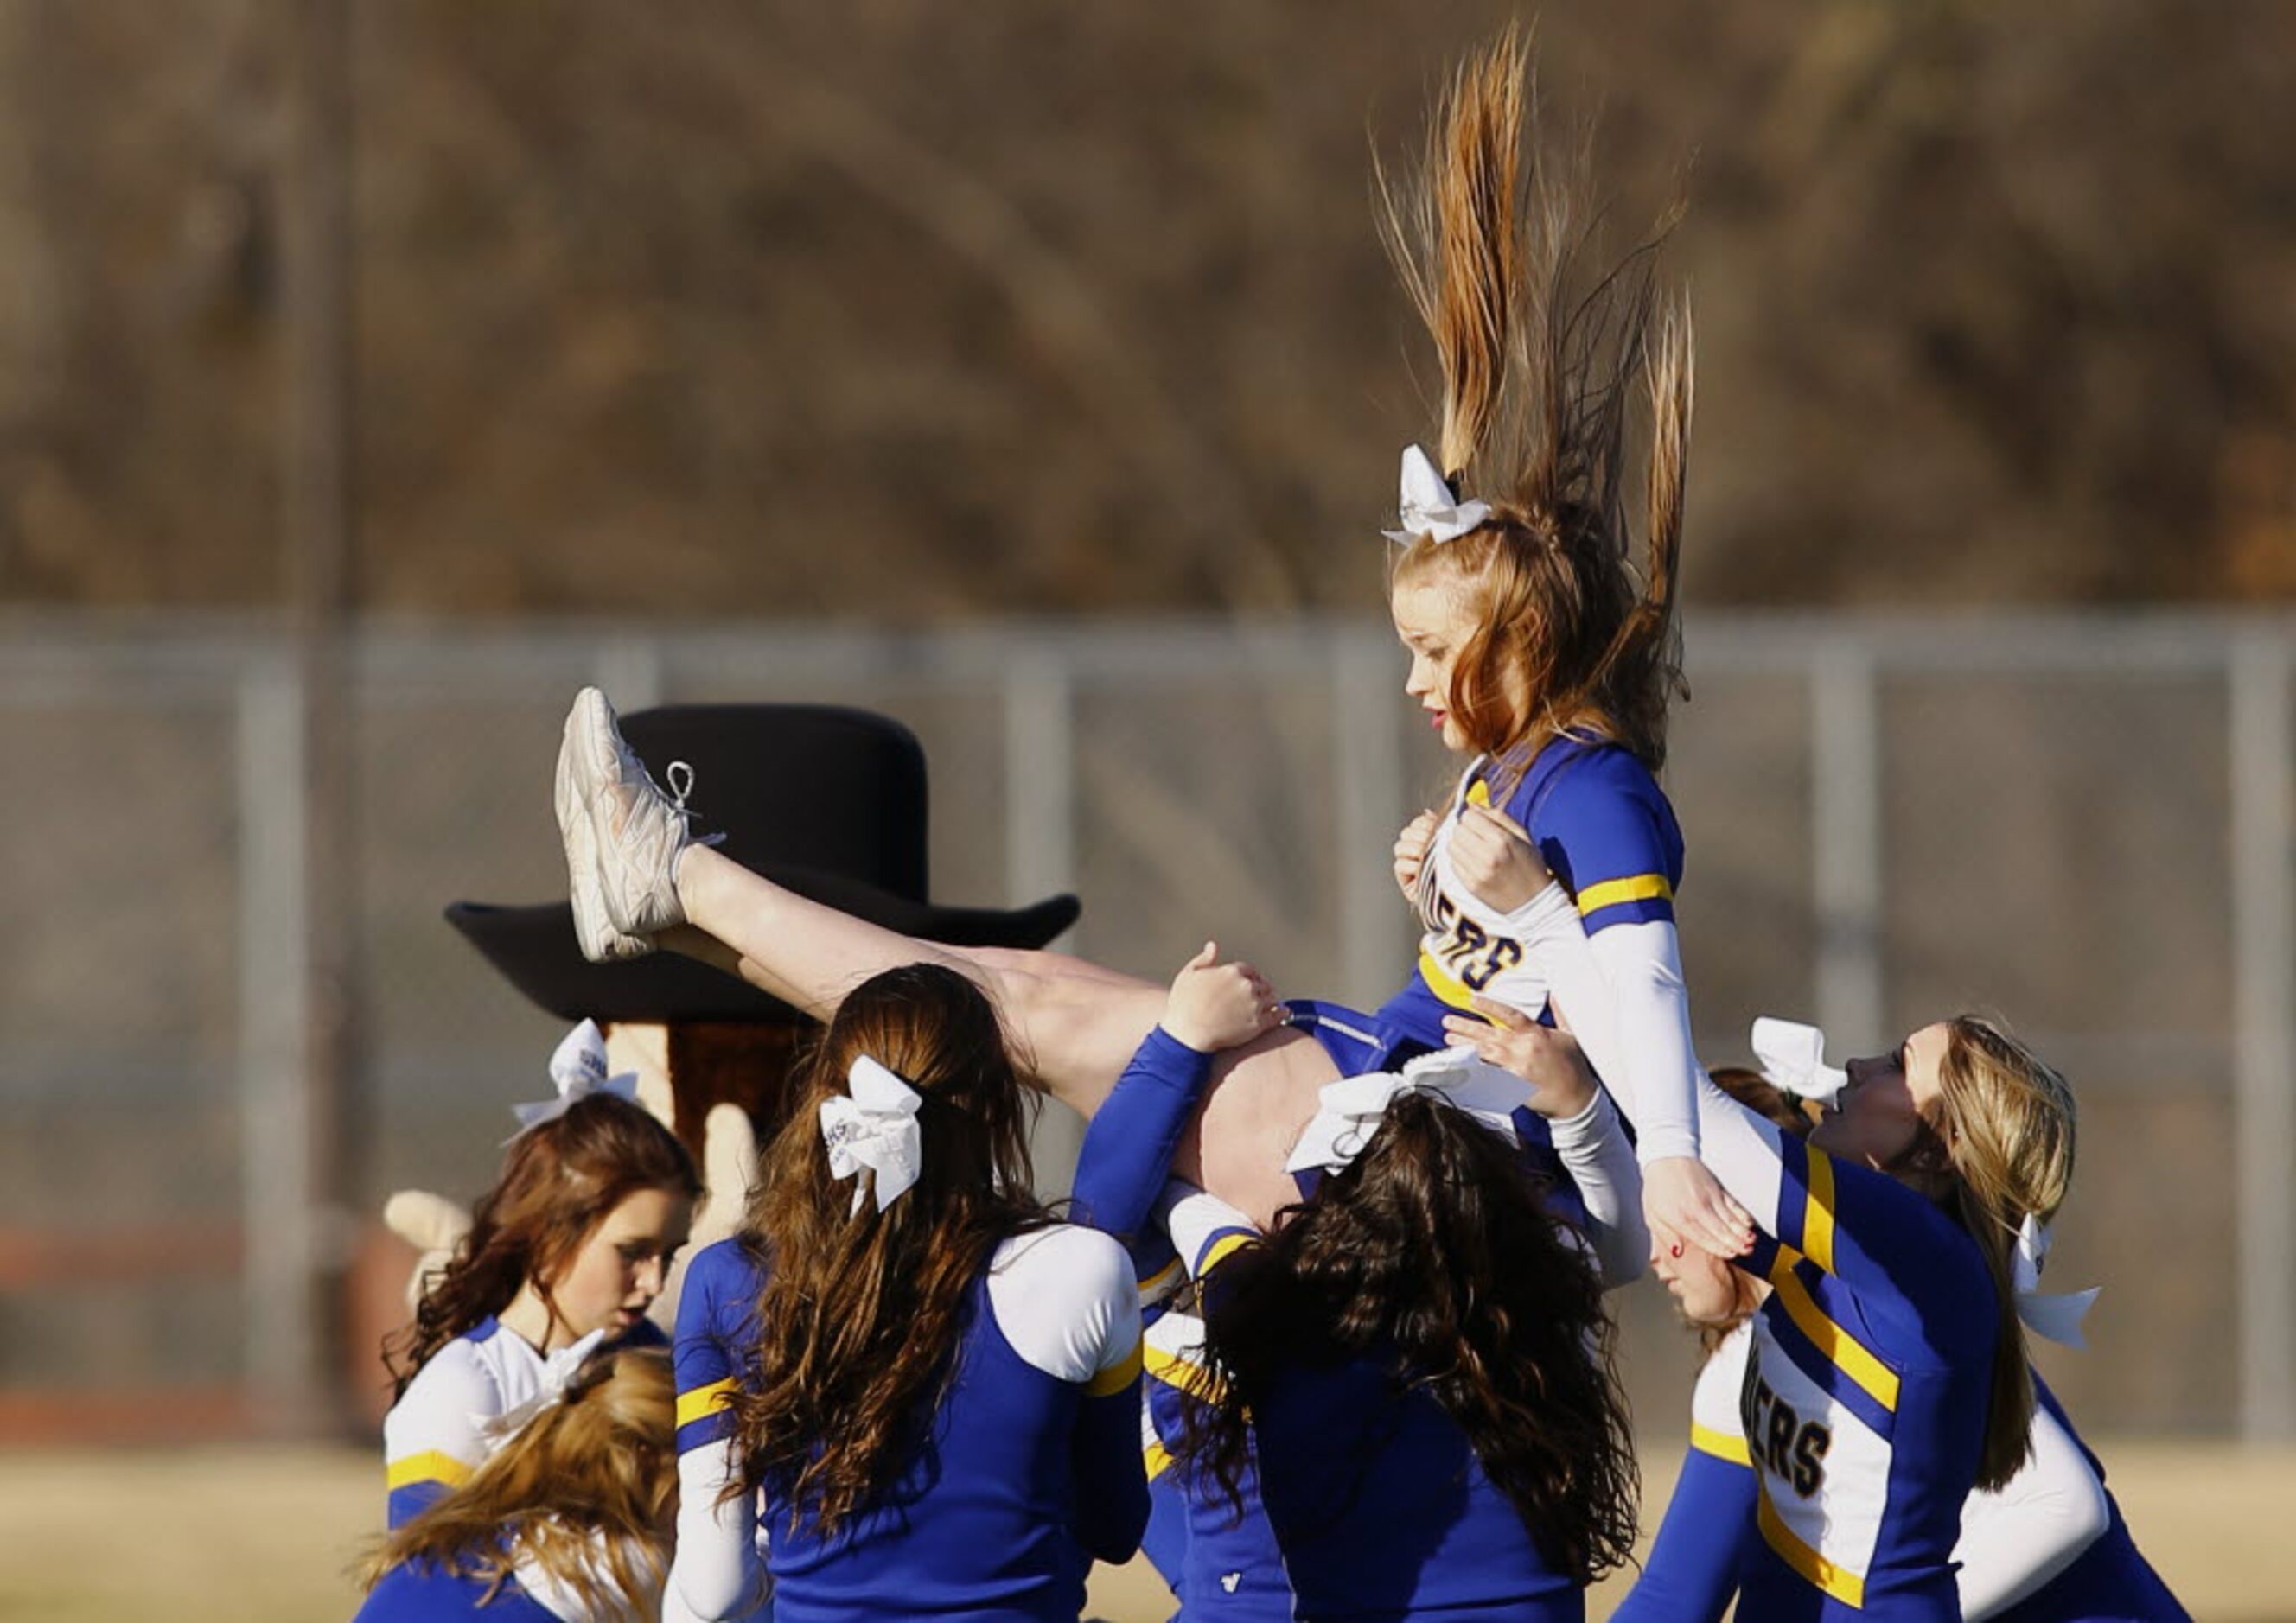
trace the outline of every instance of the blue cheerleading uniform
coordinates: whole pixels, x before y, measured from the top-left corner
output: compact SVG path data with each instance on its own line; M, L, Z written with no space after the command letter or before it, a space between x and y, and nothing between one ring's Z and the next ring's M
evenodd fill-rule
M1529 832L1547 866L1574 898L1589 935L1622 924L1674 922L1674 898L1683 876L1685 842L1670 804L1644 764L1620 746L1578 734L1563 734L1547 742L1510 789L1505 787L1499 762L1486 756L1468 768L1422 870L1418 905L1425 931L1412 980L1377 1012L1383 1031L1434 1047L1445 1045L1442 1021L1447 1013L1471 1012L1472 998L1526 957L1521 939L1490 925L1439 859L1464 805L1494 806L1496 786L1505 792L1500 808Z
M971 1291L950 1384L935 1410L916 1418L923 1439L885 1493L827 1539L770 1483L757 1511L743 1504L728 1519L715 1495L681 1510L679 1548L671 1579L685 1603L702 1617L740 1616L764 1598L756 1546L762 1541L777 1623L862 1623L865 1619L936 1618L964 1623L1070 1623L1080 1611L1090 1559L1124 1561L1134 1552L1149 1511L1139 1442L1139 1316L1134 1276L1121 1249L1105 1235L1057 1225L1006 1240ZM730 1480L732 1421L724 1406L751 1357L764 1271L739 1239L706 1248L692 1263L681 1303L676 1357L681 1479L690 1497L695 1480Z
M1632 1126L1642 1161L1698 1155L1699 1122L1693 1102L1698 1076L1673 908L1685 863L1683 837L1670 806L1646 767L1625 749L1578 733L1551 738L1517 775L1489 757L1469 767L1423 862L1415 900L1425 929L1413 980L1380 1009L1374 1024L1387 1040L1442 1045L1445 1017L1470 1013L1476 996L1492 996L1550 1022L1545 981L1516 918L1479 898L1455 872L1452 834L1470 806L1496 806L1528 832L1575 911L1619 1014L1620 1040L1595 1063L1604 1083L1641 1101ZM1535 1165L1558 1177L1562 1169L1540 1158L1549 1136L1543 1122L1525 1122L1524 1140Z
M2069 1418L2038 1375L2033 1458L2000 1490L1973 1493L1965 1500L1953 1558L1962 1612L2013 1623L2188 1623L2187 1614L2136 1548L2103 1482L2102 1466L2072 1430ZM1742 1324L1702 1369L1693 1396L1691 1449L1642 1576L1614 1615L1615 1623L1719 1623L1761 1538L1757 1528L1758 1491L1734 1396L1744 1384L1751 1327Z
M1201 1390L1201 1321L1163 1306L1183 1261L1154 1215L1180 1135L1209 1079L1212 1055L1185 1045L1159 1026L1148 1033L1111 1093L1087 1126L1072 1187L1071 1214L1123 1241L1133 1257L1144 1306L1142 1447L1152 1504L1150 1529L1142 1546L1180 1603L1173 1623L1290 1623L1292 1594L1251 1473L1241 1484L1241 1506L1209 1498L1197 1483L1183 1483L1171 1461L1192 1391Z
M1584 1591L1541 1556L1513 1502L1488 1478L1465 1434L1424 1388L1403 1383L1390 1358L1361 1355L1324 1365L1297 1365L1253 1404L1252 1439L1261 1499L1296 1595L1295 1616L1306 1623L1376 1619L1382 1623L1582 1623ZM1218 1305L1220 1264L1259 1237L1242 1216L1201 1192L1188 1192L1170 1210L1173 1238Z
M563 1623L559 1614L540 1604L511 1579L487 1599L489 1585L473 1577L447 1570L430 1562L416 1561L395 1566L371 1588L352 1623Z
M2105 1485L2103 1465L2079 1438L2056 1398L2037 1373L2034 1381L2038 1403L2071 1439L2093 1473L2105 1508L2105 1528L2068 1567L2030 1597L1997 1614L1999 1623L2191 1623L2190 1615L2136 1546L2118 1504Z
M1293 1590L1261 1497L1256 1463L1247 1463L1238 1486L1239 1504L1206 1483L1181 1483L1171 1455L1182 1438L1186 1411L1208 1387L1202 1359L1203 1323L1193 1315L1167 1310L1147 1327L1143 1341L1144 1413L1150 1426L1145 1448L1152 1485L1163 1483L1180 1520L1173 1568L1160 1566L1180 1604L1171 1623L1289 1623L1294 1615Z
M1695 1094L1704 1160L1761 1230L1754 1252L1738 1263L1774 1287L1753 1322L1753 1349L1740 1408L1756 1482L1758 1544L1742 1578L1744 1615L1790 1623L1823 1619L1958 1619L1951 1554L1983 1447L1997 1329L1993 1282L1975 1241L1921 1194L1874 1170L1835 1161L1730 1099L1701 1075ZM1510 919L1598 1070L1620 1040L1618 1012L1568 895L1554 885ZM1620 1107L1633 1117L1638 1101L1614 1086Z
M491 1316L441 1346L417 1373L384 1419L388 1526L395 1530L468 1479L497 1446L485 1432L485 1423L538 1395L549 1358ZM668 1346L668 1338L648 1320L622 1336L618 1345L636 1348Z
M1739 1411L1751 1331L1742 1323L1702 1365L1693 1387L1691 1438L1674 1491L1641 1573L1612 1617L1612 1623L1718 1623L1737 1591L1755 1537L1758 1492Z

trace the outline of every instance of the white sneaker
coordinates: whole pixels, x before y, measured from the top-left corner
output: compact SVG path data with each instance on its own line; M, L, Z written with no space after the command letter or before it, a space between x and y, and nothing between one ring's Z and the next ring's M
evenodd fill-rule
M576 717L570 715L563 733L554 777L554 805L568 867L576 935L586 958L600 963L643 957L657 949L650 939L616 930L608 914L596 857L596 840L592 821L574 769L577 747Z
M654 783L644 763L620 737L611 707L598 688L586 687L578 693L567 721L562 752L578 803L586 809L594 838L589 867L611 929L627 937L649 937L686 922L674 881L678 857L692 840L683 792L675 802ZM691 791L691 770L687 767L685 790ZM683 762L670 766L673 782Z

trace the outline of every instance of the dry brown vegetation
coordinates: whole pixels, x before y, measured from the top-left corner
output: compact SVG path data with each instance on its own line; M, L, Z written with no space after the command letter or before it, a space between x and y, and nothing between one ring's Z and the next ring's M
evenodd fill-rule
M1517 8L1491 4L996 4L364 0L356 7L358 452L364 600L390 610L940 616L980 613L1369 603L1371 528L1390 502L1396 446L1431 429L1412 366L1425 365L1370 225L1367 135L1403 151L1443 65ZM1622 231L1657 212L1689 157L1693 211L1671 253L1695 287L1702 346L1689 584L1706 602L2253 599L2296 593L2296 9L2280 1L1976 0L1579 0L1538 15L1545 84L1558 131L1597 109ZM241 605L277 595L279 0L172 0L168 6L11 0L0 30L0 600Z

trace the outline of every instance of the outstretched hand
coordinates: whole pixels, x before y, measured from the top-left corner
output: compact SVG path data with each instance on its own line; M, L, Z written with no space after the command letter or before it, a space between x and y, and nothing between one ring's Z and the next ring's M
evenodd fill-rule
M1509 1005L1479 996L1472 1005L1484 1020L1449 1014L1444 1021L1447 1037L1524 1078L1537 1090L1529 1104L1532 1111L1554 1119L1575 1114L1590 1103L1596 1081L1576 1041L1567 1031L1546 1029ZM1647 1224L1683 1236L1715 1256L1726 1259L1748 1253L1754 1242L1754 1225L1743 1207L1728 1194L1704 1163L1693 1157L1662 1157L1643 1167L1644 1214Z
M1454 1045L1471 1048L1488 1062L1497 1065L1524 1080L1533 1090L1528 1108L1550 1120L1577 1116L1592 1103L1599 1085L1575 1038L1568 1033L1543 1026L1511 1005L1479 996L1473 1004L1482 1020L1455 1014L1445 1016L1445 1035Z
M1706 1164L1693 1156L1655 1158L1643 1166L1645 1222L1655 1231L1664 1229L1683 1236L1715 1256L1725 1259L1746 1254L1754 1243L1754 1225L1744 1208L1726 1193Z
M1536 897L1553 878L1528 831L1512 817L1488 807L1471 803L1464 807L1448 845L1452 867L1459 881L1479 901L1500 913L1511 913Z
M1174 981L1161 1024L1169 1036L1198 1052L1211 1053L1242 1045L1284 1021L1284 1011L1267 981L1248 962L1219 963L1217 942L1210 941L1183 966Z

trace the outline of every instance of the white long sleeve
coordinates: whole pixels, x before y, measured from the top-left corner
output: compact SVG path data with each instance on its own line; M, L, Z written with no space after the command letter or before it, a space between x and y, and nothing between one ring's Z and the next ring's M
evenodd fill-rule
M2033 1455L2014 1477L1999 1489L1972 1492L1964 1502L1961 1537L1954 1551L1960 1602L1965 1619L1989 1618L2033 1594L2072 1564L2110 1526L2110 1508L2103 1487L2078 1443L2044 1406L2035 1410L2031 1430Z
M669 1575L669 1594L699 1619L717 1623L760 1616L771 1595L771 1580L759 1550L760 1532L754 1496L723 1496L735 1475L733 1441L691 1447L678 1458L680 1500L676 1528L676 1546Z
M1704 1075L1694 1055L1686 990L1675 925L1667 920L1611 925L1588 938L1590 948L1611 990L1620 1021L1620 1052L1615 1065L1634 1082L1642 1115L1637 1119L1638 1156L1644 1164L1660 1158L1699 1156L1701 1135L1694 1094Z
M1638 1091L1641 1078L1622 1059L1621 1010L1570 899L1559 884L1552 884L1510 917L1527 954L1519 973L1523 986L1537 988L1540 1000L1551 998L1624 1116L1642 1133L1645 1104ZM1700 1132L1700 1158L1767 1232L1775 1233L1781 1184L1778 1135L1775 1126L1725 1094L1700 1071L1692 1090ZM1495 996L1513 1002L1495 982Z
M1552 996L1563 1007L1604 1085L1613 1092L1636 1125L1640 1161L1700 1154L1700 1129L1695 1098L1702 1070L1695 1057L1677 932L1669 921L1613 924L1587 939L1579 922L1576 905L1558 883L1551 883L1529 901L1507 914L1488 907L1460 885L1451 887L1462 908L1491 935L1522 943L1525 959L1492 977L1486 994L1536 1015ZM1588 947L1590 965L1600 973L1603 1005L1615 1011L1609 1041L1599 1057L1579 1028L1582 1012L1598 995L1591 983L1577 986L1566 1002L1552 965L1542 962L1533 945L1554 932L1564 911Z
M1578 1114L1549 1122L1553 1144L1587 1207L1592 1244L1606 1288L1616 1288L1639 1278L1646 1267L1650 1242L1642 1209L1640 1170L1634 1152L1610 1098L1598 1090L1593 1102Z

